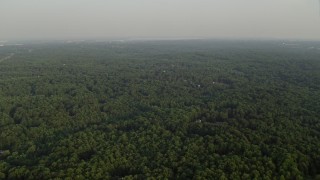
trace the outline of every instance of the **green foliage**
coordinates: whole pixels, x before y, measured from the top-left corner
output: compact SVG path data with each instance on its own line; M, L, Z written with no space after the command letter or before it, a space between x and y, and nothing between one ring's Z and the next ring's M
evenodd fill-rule
M0 58L15 53L10 59L0 62L0 179L194 179L319 179L320 167L320 51L307 49L308 42L302 43L300 48L292 49L280 46L278 42L248 42L180 41L164 42L154 42L52 44L30 45L15 47L0 47Z

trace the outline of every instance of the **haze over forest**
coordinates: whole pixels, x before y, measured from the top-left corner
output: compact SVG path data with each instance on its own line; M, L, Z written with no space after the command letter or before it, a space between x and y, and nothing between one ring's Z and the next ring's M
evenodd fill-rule
M270 0L266 1L248 0L242 0L238 1L230 0L124 0L121 1L113 0L104 1L100 0L70 0L66 1L62 0L30 0L26 1L12 0L1 0L0 5L0 41L11 40L50 39L86 39L109 38L217 38L240 39L244 38L251 39L295 39L316 40L320 40L320 27L319 4L318 0Z
M320 0L23 0L0 0L0 179L32 180L37 179L124 179L128 180L151 179L187 180L192 179L246 179L283 180L320 179Z

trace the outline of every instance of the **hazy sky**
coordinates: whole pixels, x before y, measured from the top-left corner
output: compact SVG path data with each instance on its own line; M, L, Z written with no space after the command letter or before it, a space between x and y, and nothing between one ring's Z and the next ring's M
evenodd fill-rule
M319 4L319 0L0 0L0 40L23 39L77 39L100 38L118 38L122 37L137 38L251 38L282 38L305 39L320 40L320 25Z

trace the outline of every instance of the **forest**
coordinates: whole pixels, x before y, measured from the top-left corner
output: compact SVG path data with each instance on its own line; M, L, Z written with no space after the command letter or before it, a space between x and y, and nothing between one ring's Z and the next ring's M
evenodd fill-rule
M0 47L0 179L175 179L261 179L265 180L304 179L320 179L320 42L298 42L292 43L279 41L183 40L159 41L103 41L28 43L21 45L9 45Z

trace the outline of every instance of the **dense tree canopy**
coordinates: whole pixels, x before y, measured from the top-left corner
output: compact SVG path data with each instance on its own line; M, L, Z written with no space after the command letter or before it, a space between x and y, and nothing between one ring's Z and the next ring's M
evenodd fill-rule
M308 47L320 45L314 42L301 42L298 47L289 47L277 42L177 41L159 41L157 42L121 42L99 43L88 42L67 44L58 43L0 47L0 179L115 179L119 178L130 179L290 179L320 178L320 50Z

